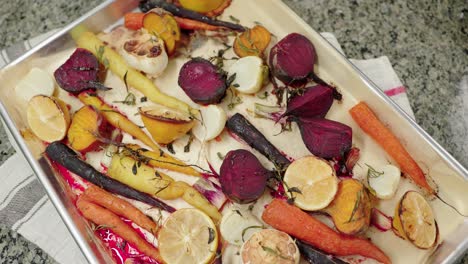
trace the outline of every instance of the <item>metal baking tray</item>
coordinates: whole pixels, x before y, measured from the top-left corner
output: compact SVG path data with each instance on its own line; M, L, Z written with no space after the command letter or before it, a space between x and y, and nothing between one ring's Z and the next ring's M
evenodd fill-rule
M441 195L464 215L468 215L468 171L433 139L397 105L390 99L370 80L339 52L283 3L279 0L234 0L231 12L241 19L254 13L241 11L244 10L256 10L255 17L282 33L298 32L307 36L314 43L318 56L317 74L341 87L346 87L356 100L365 100L404 143L408 150L420 164L424 164L426 172L437 182ZM84 25L95 32L102 31L118 22L124 14L137 8L138 0L117 0L115 1L106 1L82 17L12 62L0 71L0 112L14 139L44 186L50 198L79 246L90 263L113 263L111 256L78 212L73 203L73 194L60 175L53 170L42 156L44 145L23 138L20 131L26 127L24 108L15 104L13 88L32 66L41 66L41 59L49 57L75 45L68 33L73 27ZM427 260L433 263L452 263L468 249L468 218L464 217L460 224L450 230L443 242ZM358 128L354 125L353 130Z

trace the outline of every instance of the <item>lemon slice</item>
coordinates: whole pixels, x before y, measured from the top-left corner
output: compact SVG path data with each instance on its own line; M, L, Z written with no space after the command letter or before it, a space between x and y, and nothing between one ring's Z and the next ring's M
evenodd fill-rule
M67 133L70 122L70 117L68 109L65 103L60 100L59 99L42 95L35 96L29 101L27 109L27 119L29 127L36 136L42 140L47 142L51 142L63 139Z
M403 196L396 208L393 222L393 226L401 237L410 241L417 247L423 249L428 249L436 245L438 234L438 228L431 207L421 194L415 191L408 191Z
M249 240L244 243L241 249L241 253L242 263L248 264L278 263L283 264L295 264L299 263L300 257L300 253L295 243L289 235L281 231L273 229L266 229L255 233Z
M338 186L338 180L333 169L326 161L314 156L307 156L294 161L286 170L284 178L285 188L289 197L294 199L295 205L304 210L311 211L323 209L329 205L337 192Z
M165 263L174 264L179 264L191 263L195 264L208 263L213 259L216 254L218 245L218 233L215 225L208 215L197 209L187 208L178 210L169 217L164 224L159 233L158 240L160 253Z

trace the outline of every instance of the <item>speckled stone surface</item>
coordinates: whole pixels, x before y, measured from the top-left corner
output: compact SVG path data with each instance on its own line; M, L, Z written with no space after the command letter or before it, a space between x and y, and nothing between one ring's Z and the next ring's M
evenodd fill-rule
M408 91L409 99L418 123L467 168L468 164L468 91L459 88L463 77L468 75L468 5L466 0L412 1L396 0L283 0L316 30L332 32L336 35L348 57L362 59L387 55ZM97 0L51 0L47 1L31 0L3 0L0 9L0 49L66 24L77 18L101 2ZM52 259L35 246L26 242L19 234L14 234L0 225L0 263L53 263ZM0 128L0 164L14 153L1 126ZM468 259L466 255L460 263L468 263Z

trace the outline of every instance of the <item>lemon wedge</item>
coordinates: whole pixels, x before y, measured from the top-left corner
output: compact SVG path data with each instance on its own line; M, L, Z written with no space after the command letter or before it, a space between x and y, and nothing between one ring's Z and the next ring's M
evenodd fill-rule
M32 132L40 139L47 142L51 142L61 140L66 136L68 128L70 124L70 117L68 109L65 103L60 100L59 99L42 95L36 95L29 101L27 109L27 118L28 124Z
M408 191L403 196L396 208L393 222L393 226L397 235L408 240L417 247L423 249L429 249L436 245L438 234L438 228L431 207L421 194L415 191Z

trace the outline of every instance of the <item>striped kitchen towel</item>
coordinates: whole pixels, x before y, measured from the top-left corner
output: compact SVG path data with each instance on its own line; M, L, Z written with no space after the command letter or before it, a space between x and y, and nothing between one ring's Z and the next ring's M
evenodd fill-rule
M15 142L11 142L17 151L15 155L6 161L0 168L2 183L0 187L0 223L6 225L40 247L60 263L86 263L85 259L53 206L49 200L44 189L33 173L25 159L16 146ZM392 67L387 57L383 56L378 58L369 60L352 60L352 62L410 115L415 118L410 107L405 89ZM0 68L38 43L55 32L51 32L20 44L1 51L0 62ZM321 33L325 38L344 54L335 36L330 33Z

